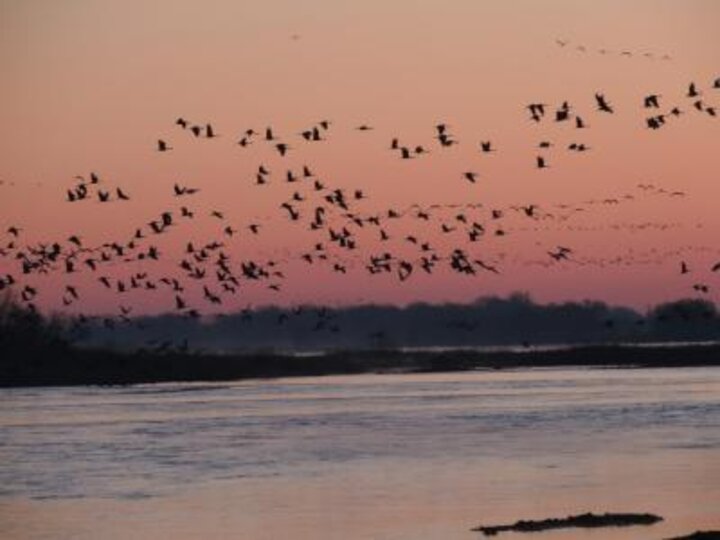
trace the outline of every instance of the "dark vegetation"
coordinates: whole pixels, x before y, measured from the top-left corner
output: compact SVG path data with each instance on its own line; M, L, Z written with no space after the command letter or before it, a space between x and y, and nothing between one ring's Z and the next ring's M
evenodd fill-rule
M563 344L582 345L671 341L676 342L720 340L720 317L714 303L698 299L682 300L657 306L646 313L596 302L571 302L541 305L534 302L526 295L516 294L506 298L483 298L467 304L413 304L406 307L370 305L333 309L317 306L303 306L292 309L268 308L237 312L200 320L174 315L134 318L132 324L118 323L109 328L99 321L90 327L82 343L91 346L131 349L178 345L186 339L191 348L225 352L252 351L300 351L372 349L392 349L404 347L466 347Z
M13 300L10 295L2 295L0 299L0 357L2 361L3 367L10 361L21 358L31 361L35 358L50 354L62 358L71 352L71 345L66 336L66 326L61 319L53 318L45 318L35 311L21 306Z
M242 337L236 335L237 346L231 351L220 346L210 351L186 346L183 328L170 327L178 342L168 341L159 345L130 348L83 337L86 332L92 337L97 328L84 327L79 335L74 321L46 318L5 298L0 304L0 386L70 385L87 384L126 384L171 381L214 381L255 378L384 372L428 372L529 367L576 366L660 367L677 366L720 365L720 345L687 344L681 348L619 344L613 340L575 339L573 348L543 349L526 344L514 350L491 350L473 349L473 342L421 341L425 345L454 345L453 350L398 350L398 345L408 345L411 325L404 318L412 318L421 337L427 321L449 311L455 315L473 306L424 306L402 310L398 308L350 308L327 316L339 329L330 336L352 331L342 326L350 314L374 312L376 319L382 311L399 313L398 331L393 330L393 318L384 322L388 335L397 334L397 339L359 346L315 343L323 353L302 355L279 352L284 349L241 348ZM715 339L719 322L713 306L690 301L659 307L645 319L647 326L666 325L666 334L647 333L654 338ZM537 313L538 336L566 338L568 332L552 331L541 315L545 309L547 320L557 320L559 312L573 323L577 338L582 338L580 327L598 321L617 308L599 308L597 304L572 304L546 307L529 304L526 308ZM480 310L487 310L489 305L501 320L509 320L516 305L516 300L496 300L480 305ZM278 341L282 342L275 309L266 309L252 315L253 320L241 324L255 324L258 330L265 328L263 320L272 321ZM228 316L209 323L182 320L182 324L194 324L212 334L212 327L226 328L228 321L238 323L239 316ZM505 337L493 343L481 329L476 329L479 344L520 344ZM286 322L293 315L282 311ZM668 318L653 323L661 315ZM687 318L677 317L679 312L686 314Z
M3 356L0 366L0 386L35 386L101 384L105 385L179 381L215 381L260 378L370 373L415 373L534 367L583 366L641 367L671 367L709 365L720 365L720 346L689 346L680 350L674 348L603 346L558 350L534 350L526 352L489 352L466 350L438 352L428 351L405 352L393 350L340 351L311 356L302 356L267 353L237 354L222 354L139 351L131 353L96 349L61 349L33 355Z
M675 537L667 540L720 540L720 531L699 531L688 535L679 537Z
M621 527L639 525L651 525L664 520L659 516L647 513L638 514L632 513L610 513L600 514L586 513L580 515L540 520L520 520L513 524L493 526L480 526L471 530L481 532L487 536L494 536L501 532L539 532L556 529L573 528Z

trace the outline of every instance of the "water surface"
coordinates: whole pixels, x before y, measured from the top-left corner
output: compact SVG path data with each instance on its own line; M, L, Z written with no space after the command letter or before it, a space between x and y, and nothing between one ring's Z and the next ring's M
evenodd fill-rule
M0 390L0 521L3 539L195 538L411 540L479 538L470 527L525 518L544 518L588 511L646 511L661 514L667 521L656 526L613 530L550 532L533 535L534 539L656 539L720 525L720 368L644 370L563 369L416 375L367 375L226 383L164 384L106 388L91 387Z

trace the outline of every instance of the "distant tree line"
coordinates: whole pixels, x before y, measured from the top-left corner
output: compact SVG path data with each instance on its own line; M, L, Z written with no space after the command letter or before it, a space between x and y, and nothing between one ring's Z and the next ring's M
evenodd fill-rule
M720 318L714 304L700 300L684 300L660 305L643 315L626 308L611 307L599 302L587 302L538 305L525 295L514 295L506 299L488 297L466 305L357 306L334 310L310 306L290 309L268 308L199 320L165 315L132 319L111 329L100 318L78 326L77 321L57 316L45 317L5 296L0 297L0 387L15 386L86 384L123 384L165 381L227 380L264 377L396 371L416 372L570 365L683 366L720 364L720 346L687 346L681 352L665 347L642 348L616 346L623 343L720 341ZM519 345L524 354L473 349L492 345ZM569 344L579 347L551 352L534 345ZM325 355L296 355L283 353L325 349ZM462 350L427 350L422 347L450 347Z
M108 329L98 322L88 330L81 344L121 349L184 349L223 352L370 349L386 349L416 347L467 347L562 344L576 345L651 342L656 341L699 341L720 339L720 317L714 303L701 299L686 299L658 305L646 313L593 301L537 304L526 294L517 293L506 298L486 297L467 304L433 304L417 303L404 307L385 305L367 305L333 309L320 306L303 306L290 309L271 307L222 315L197 320L171 315L136 318L133 322Z

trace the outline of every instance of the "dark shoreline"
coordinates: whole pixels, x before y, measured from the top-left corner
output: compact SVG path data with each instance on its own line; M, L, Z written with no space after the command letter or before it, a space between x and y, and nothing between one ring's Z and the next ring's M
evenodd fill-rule
M289 355L274 353L223 354L138 351L131 353L94 349L61 348L51 357L16 356L0 359L0 387L96 385L120 385L161 382L226 381L247 379L374 373L422 373L525 368L581 367L634 368L685 367L720 366L720 345L663 346L595 345L555 350L495 351L462 350L440 351L361 350L328 352L320 355Z
M529 533L540 532L551 530L572 528L591 529L609 527L649 526L664 521L662 517L648 513L614 513L596 514L591 513L569 516L562 518L551 518L540 520L520 520L512 524L474 527L472 531L482 533L486 536L495 536L503 532Z

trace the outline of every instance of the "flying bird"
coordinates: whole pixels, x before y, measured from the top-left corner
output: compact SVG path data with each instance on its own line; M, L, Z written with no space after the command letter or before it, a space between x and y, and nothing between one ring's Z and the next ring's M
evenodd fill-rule
M614 112L614 110L606 99L604 95L600 93L595 93L595 97L597 105L599 111L603 112L612 113Z
M649 95L644 98L644 107L647 108L658 108L660 107L659 102L659 98L660 96L656 94L651 94L653 95Z
M539 103L531 103L526 108L530 111L531 119L536 122L540 122L542 118L545 114L545 104Z

